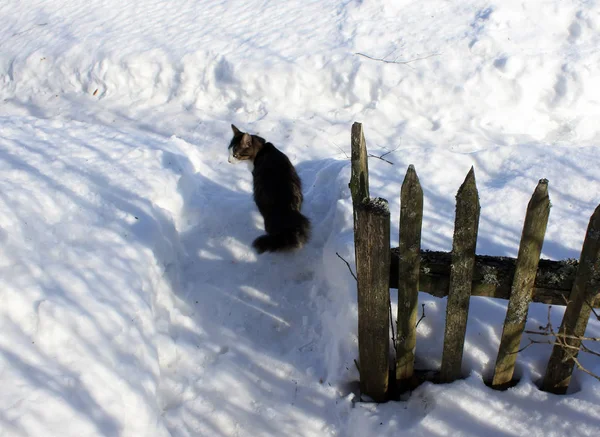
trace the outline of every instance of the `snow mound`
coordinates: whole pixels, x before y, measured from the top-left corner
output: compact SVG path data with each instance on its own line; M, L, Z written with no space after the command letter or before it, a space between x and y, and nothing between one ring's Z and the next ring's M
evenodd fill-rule
M168 141L136 132L108 132L91 125L17 117L3 117L0 121L2 131L0 161L2 172L0 210L3 249L0 263L3 282L0 311L2 384L5 393L2 397L3 427L14 435L170 435L160 420L159 389L161 366L170 338L169 312L173 304L172 287L177 287L179 243L171 214L158 205L176 208L179 199L164 195L175 187L176 173L159 181L151 176L163 167ZM131 417L122 416L123 411L136 411Z

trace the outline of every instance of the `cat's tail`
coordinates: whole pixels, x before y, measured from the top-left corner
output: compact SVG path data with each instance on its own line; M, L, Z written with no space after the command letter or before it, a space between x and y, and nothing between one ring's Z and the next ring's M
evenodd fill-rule
M295 212L289 219L288 226L283 230L277 233L265 234L255 239L252 245L259 254L266 252L290 251L300 249L310 239L310 221L303 215L299 212Z

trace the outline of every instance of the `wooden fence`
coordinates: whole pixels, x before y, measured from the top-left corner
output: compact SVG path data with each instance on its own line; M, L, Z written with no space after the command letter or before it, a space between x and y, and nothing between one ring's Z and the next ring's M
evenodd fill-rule
M450 382L460 378L470 296L488 296L509 300L491 387L502 389L511 384L528 312L529 303L533 301L566 306L564 317L556 336L563 340L555 343L541 388L552 393L566 393L575 362L592 308L600 303L600 204L596 209L590 220L579 262L539 260L550 209L547 180L541 179L533 193L527 209L517 258L481 256L475 255L480 208L474 168L470 170L456 197L456 213L452 252L421 252L421 233L423 213L423 193L415 168L409 165L401 190L399 248L390 249L390 213L386 199L369 197L367 150L362 125L354 122L351 138L352 171L350 185L353 200L356 267L357 273L359 357L361 392L378 402L388 399L390 392L414 387L416 380L414 365L417 335L418 290L437 296L448 296L444 344L438 382ZM390 288L398 288L398 303L395 363L389 359ZM389 381L390 369L395 369L395 381Z

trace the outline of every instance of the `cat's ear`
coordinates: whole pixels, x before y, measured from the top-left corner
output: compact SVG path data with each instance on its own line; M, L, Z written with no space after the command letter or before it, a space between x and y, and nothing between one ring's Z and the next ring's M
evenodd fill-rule
M240 146L245 149L250 147L252 144L252 136L247 133L243 133L240 143Z
M232 124L231 126L234 136L237 136L241 134L242 133L236 126Z

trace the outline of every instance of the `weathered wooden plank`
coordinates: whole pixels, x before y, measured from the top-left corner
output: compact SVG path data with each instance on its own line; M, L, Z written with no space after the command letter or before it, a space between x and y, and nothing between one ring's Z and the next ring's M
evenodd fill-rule
M558 334L557 342L562 341L570 347L565 348L558 344L553 347L542 386L543 390L558 394L562 394L567 391L570 381L578 350L581 344L579 338L584 336L591 310L592 302L597 299L600 293L600 204L591 216L583 246L576 276L574 283Z
M540 259L533 292L533 302L564 306L572 289L578 262L571 259L556 261ZM472 286L472 296L490 297L508 300L516 267L516 258L480 255L476 255ZM419 290L440 298L448 295L451 258L451 252L427 251L421 250ZM391 249L390 288L398 288L398 276L399 247Z
M550 200L548 194L548 183L547 179L541 179L538 184L529 203L524 223L514 277L506 316L493 378L492 386L496 388L502 388L511 382L523 331L525 327L528 313L528 308L532 298L534 284L550 211Z
M416 325L418 301L420 261L420 250L423 210L423 192L414 166L409 165L401 190L401 201L399 243L400 257L398 267L399 274L398 287L397 341L396 348L396 382L398 387L408 386L410 380L413 376L416 344Z
M356 209L358 228L355 233L356 264L358 285L358 328L360 375L361 392L379 402L384 401L388 389L389 367L389 312L390 298L388 278L390 263L390 213L386 199L375 199L363 199Z
M351 137L351 177L349 185L351 192L354 208L356 208L364 199L369 197L368 159L365 139L361 123L356 122L352 124Z
M478 193L475 178L474 169L471 168L456 197L457 202L451 266L449 292L447 305L445 334L440 377L441 382L451 382L461 377L461 367L469 306L479 220L480 208Z

